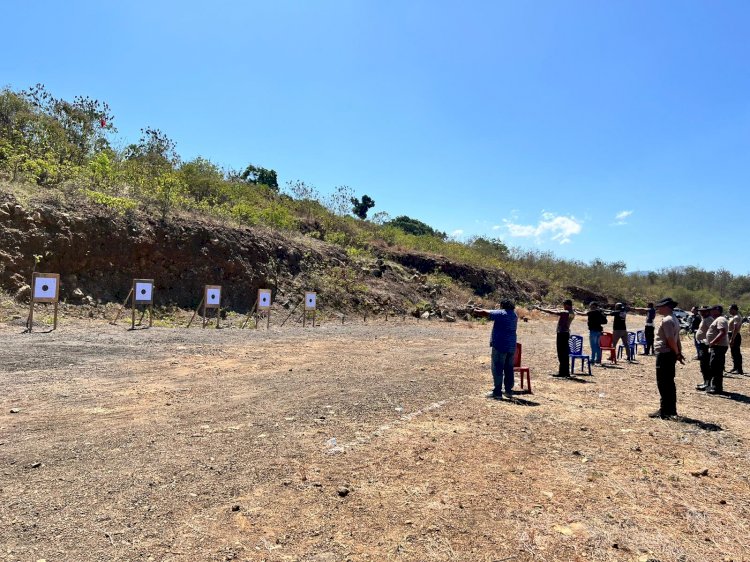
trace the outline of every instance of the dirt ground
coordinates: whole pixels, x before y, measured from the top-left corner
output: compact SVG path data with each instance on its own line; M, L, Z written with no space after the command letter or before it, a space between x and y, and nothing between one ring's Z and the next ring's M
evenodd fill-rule
M707 396L692 390L699 377L696 360L677 370L679 422L648 419L647 414L658 407L653 356L639 357L637 363L595 369L593 378L555 379L554 322L544 318L518 325L526 364L531 368L533 391L511 402L489 400L489 325L398 320L302 327L293 323L267 330L156 328L132 331L97 320L63 319L57 332L21 334L20 321L0 324L0 559L4 561L383 561L545 561L560 560L695 561L750 560L750 462L746 445L750 436L750 377L729 377L725 396Z

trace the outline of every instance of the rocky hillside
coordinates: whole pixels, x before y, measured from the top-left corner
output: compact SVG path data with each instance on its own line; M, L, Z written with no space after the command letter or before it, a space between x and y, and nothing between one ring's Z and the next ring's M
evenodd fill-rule
M155 278L158 304L190 308L197 306L204 284L221 284L224 288L224 306L242 313L251 307L258 287L271 287L279 304L288 306L298 301L303 290L318 290L323 309L347 311L408 313L430 311L441 316L460 314L468 301L480 298L492 301L506 295L523 302L541 298L547 289L514 280L506 272L451 262L442 256L403 251L383 245L356 256L349 255L343 248L307 237L260 228L240 227L182 215L162 221L137 213L119 213L99 204L50 202L22 204L12 193L0 193L0 287L21 301L28 301L29 281L36 256L42 256L36 270L61 274L61 298L69 303L99 304L124 300L133 278Z

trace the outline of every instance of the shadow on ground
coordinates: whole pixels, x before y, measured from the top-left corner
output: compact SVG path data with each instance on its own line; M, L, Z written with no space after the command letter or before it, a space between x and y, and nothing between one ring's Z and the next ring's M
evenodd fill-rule
M676 421L679 423L681 423L689 425L693 425L703 430L712 432L723 431L723 429L720 425L699 420L687 417L679 417Z

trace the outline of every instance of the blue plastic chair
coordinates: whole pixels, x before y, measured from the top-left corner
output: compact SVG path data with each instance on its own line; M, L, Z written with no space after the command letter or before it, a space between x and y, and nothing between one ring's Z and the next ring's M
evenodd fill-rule
M581 373L584 374L584 361L588 368L588 375L592 375L591 370L590 355L583 355L583 337L579 335L570 335L569 340L569 348L571 363L571 374L575 374L575 361L580 358L581 364Z
M638 330L636 333L636 344L635 349L637 354L637 347L642 345L643 349L643 354L645 354L647 345L645 334L645 330Z
M630 349L630 354L629 354L631 358L635 356L636 352L636 333L628 331L628 346ZM622 357L622 354L625 348L626 347L619 343L617 355L618 359Z

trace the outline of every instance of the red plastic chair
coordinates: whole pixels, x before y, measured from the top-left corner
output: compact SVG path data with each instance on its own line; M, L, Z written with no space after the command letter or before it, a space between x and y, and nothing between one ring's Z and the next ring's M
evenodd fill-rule
M522 347L521 343L516 343L516 350L514 356L514 373L519 372L521 376L520 381L520 386L522 390L524 387L524 374L526 375L528 387L528 393L533 394L531 387L530 371L529 367L521 366L522 351Z
M609 361L615 364L617 363L616 350L613 346L613 337L612 333L606 332L602 332L600 339L600 347L602 351L602 358L605 351L609 351L610 353Z

